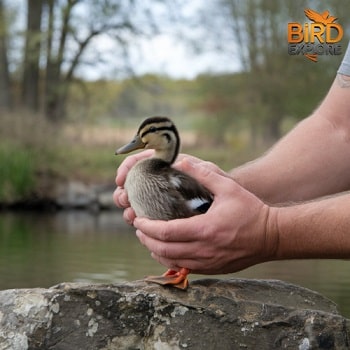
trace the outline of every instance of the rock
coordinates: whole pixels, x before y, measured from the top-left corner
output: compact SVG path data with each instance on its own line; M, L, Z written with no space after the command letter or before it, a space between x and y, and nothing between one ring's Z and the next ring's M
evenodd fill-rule
M115 188L114 188L111 190L97 192L96 198L97 202L97 206L98 205L100 209L115 209L116 207L116 205L113 200L113 192Z
M54 200L59 207L71 209L72 208L104 209L115 209L116 207L113 201L113 192L115 188L115 184L99 185L88 185L78 181L70 181L72 182L64 183L60 184L55 191Z
M61 186L57 191L58 192L57 197L57 204L65 208L84 208L89 206L93 204L95 200L95 194L93 190L88 186L80 182L73 181Z
M205 279L192 282L186 292L171 288L166 288L141 281L111 285L62 284L48 289L25 289L0 291L0 349L20 350L25 349L55 349L60 350L99 349L103 350L122 349L158 350L183 349L297 349L301 350L314 349L349 349L349 330L350 322L338 313L335 304L322 296L309 290L279 281L234 279L230 280Z

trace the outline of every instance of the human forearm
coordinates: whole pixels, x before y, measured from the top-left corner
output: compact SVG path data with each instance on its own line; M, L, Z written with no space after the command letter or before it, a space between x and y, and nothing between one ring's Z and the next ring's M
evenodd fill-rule
M338 76L325 98L312 116L304 120L275 145L267 154L256 160L232 171L233 178L244 187L266 201L272 203L280 203L292 201L301 201L339 192L350 189L350 86L342 85Z
M334 197L287 207L271 208L267 233L268 236L277 236L274 242L278 242L273 253L272 259L281 260L281 259L316 258L350 258L350 218L349 214L350 202L350 193Z
M232 171L233 178L244 187L269 203L281 203L291 201L302 201L342 191L348 188L350 181L350 146L342 134L342 130L337 131L326 118L322 118L318 115L314 115L299 124L267 153L258 159Z

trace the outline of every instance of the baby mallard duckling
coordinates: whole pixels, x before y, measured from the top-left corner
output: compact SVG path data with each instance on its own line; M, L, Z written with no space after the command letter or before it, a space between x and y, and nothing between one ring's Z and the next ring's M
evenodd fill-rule
M125 154L137 149L151 148L155 150L154 157L138 161L129 171L124 186L127 192L129 201L137 216L143 216L151 219L168 220L188 217L206 212L210 206L213 199L211 193L193 178L171 166L177 157L180 146L180 140L178 132L174 124L168 117L151 117L142 122L133 140L117 150L116 154ZM169 270L161 276L149 276L144 280L165 285L172 285L181 289L186 289L188 285L187 275L190 273L189 269L183 267L180 271Z

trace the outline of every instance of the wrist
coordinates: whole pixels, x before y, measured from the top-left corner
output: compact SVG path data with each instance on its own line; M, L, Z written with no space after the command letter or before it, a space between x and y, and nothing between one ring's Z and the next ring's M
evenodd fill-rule
M350 255L350 241L348 228L350 224L348 210L350 203L350 194L339 195L339 196L325 198L319 200L282 207L276 207L272 209L269 218L268 230L272 236L277 237L277 242L274 260L290 259L295 259L344 258L348 259Z
M267 212L265 228L265 247L266 257L267 261L272 260L277 260L281 258L280 253L280 234L278 224L278 216L280 208L276 207L270 207L266 205L267 209Z

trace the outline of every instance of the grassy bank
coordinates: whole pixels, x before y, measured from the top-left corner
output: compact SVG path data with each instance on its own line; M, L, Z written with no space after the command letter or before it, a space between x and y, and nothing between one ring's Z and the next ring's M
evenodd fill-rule
M23 199L29 196L36 186L36 178L35 174L36 164L35 154L30 150L25 149L18 146L9 146L9 144L2 144L0 147L0 162L1 166L0 171L0 202L10 202Z
M48 198L54 187L60 182L79 181L89 184L113 184L117 168L125 157L114 155L115 149L129 140L133 134L135 130L116 126L102 126L72 125L61 127L50 125L32 116L28 116L24 119L14 121L14 116L7 116L7 120L2 120L2 127L0 133L0 203L9 203L17 201ZM188 131L182 133L184 141L182 151L199 157L203 159L212 161L227 170L261 154L262 150L254 151L244 144L238 147L232 146L215 146L197 140L193 132Z
M27 202L40 201L52 198L53 189L59 184L71 181L79 181L89 184L113 184L116 170L123 158L113 155L118 144L116 140L112 140L113 132L109 127L98 129L83 125L52 125L39 116L26 113L20 114L9 114L1 115L0 128L0 206L20 202Z

